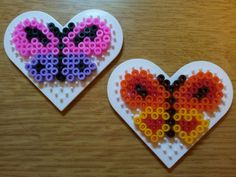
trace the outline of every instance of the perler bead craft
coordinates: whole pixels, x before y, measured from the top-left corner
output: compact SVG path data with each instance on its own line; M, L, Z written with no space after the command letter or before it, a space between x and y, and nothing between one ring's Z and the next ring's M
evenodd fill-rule
M231 81L225 72L219 67L212 63L203 61L193 62L184 66L171 77L167 75L156 65L144 59L134 59L125 62L118 66L112 73L108 82L108 97L111 104L122 118L135 132L144 142L162 161L170 169L198 140L221 119L231 106L233 97L233 90Z
M86 86L116 58L122 47L123 39L123 35L121 27L118 21L110 14L104 11L95 10L87 10L80 13L75 16L64 26L60 24L52 17L44 12L32 11L24 13L16 17L9 25L5 33L4 44L5 50L9 58L54 104L59 110L63 110L73 99L83 91Z

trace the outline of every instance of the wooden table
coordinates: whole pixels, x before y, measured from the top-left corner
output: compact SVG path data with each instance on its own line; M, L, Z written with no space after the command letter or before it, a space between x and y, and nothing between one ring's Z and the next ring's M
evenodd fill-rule
M88 176L105 177L126 176L131 177L148 176L159 177L163 176L200 177L206 176L229 177L236 177L236 104L235 99L230 110L223 120L202 140L171 170L167 170L163 165L146 147L125 124L112 109L107 99L106 86L109 75L116 66L127 59L136 57L147 58L160 66L170 75L185 64L191 61L202 59L211 61L222 67L230 76L234 85L236 81L236 3L231 0L202 0L196 1L184 0L180 1L160 0L113 0L88 0L84 1L68 0L39 1L35 0L2 0L0 10L1 19L0 24L1 41L0 62L0 177L71 177ZM4 32L9 22L17 15L25 11L34 10L42 10L52 15L63 24L80 11L91 8L96 8L108 11L118 18L123 28L124 34L124 46L121 54L82 94L69 107L65 112L61 113L39 92L7 58L2 45Z

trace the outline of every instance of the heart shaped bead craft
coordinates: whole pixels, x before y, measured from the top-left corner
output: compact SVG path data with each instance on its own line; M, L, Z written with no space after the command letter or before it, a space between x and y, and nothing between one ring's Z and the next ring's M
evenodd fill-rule
M63 110L71 101L83 91L88 84L114 60L121 50L123 42L123 35L121 27L118 21L110 14L104 11L94 9L83 11L75 16L64 26L60 25L56 20L46 13L38 11L32 11L24 13L18 16L9 24L4 37L4 47L7 54L10 59L35 85L40 90L49 98L59 110Z
M225 72L219 67L213 63L202 61L198 61L190 63L184 66L171 77L170 77L155 64L145 59L132 59L121 64L114 70L109 79L107 88L109 100L112 106L121 117L133 130L165 165L170 169L206 132L210 129L221 119L231 106L233 97L233 90L231 81Z

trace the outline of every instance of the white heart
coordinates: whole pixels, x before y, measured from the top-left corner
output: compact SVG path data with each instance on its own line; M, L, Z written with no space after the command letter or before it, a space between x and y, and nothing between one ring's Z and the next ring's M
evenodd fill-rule
M35 82L30 76L29 78L28 72L25 68L25 63L18 54L11 42L12 38L12 34L17 24L22 21L26 19L31 19L35 18L40 21L41 19L45 24L52 22L60 29L65 28L59 22L49 15L43 12L37 11L32 11L26 12L16 17L9 25L5 33L4 40L4 47L7 54L9 58L41 92L61 111L67 107L88 85L114 60L119 53L122 47L123 41L123 34L122 29L117 19L107 12L101 10L91 9L92 10L87 10L80 13L74 16L66 25L71 22L78 23L76 22L81 22L84 18L93 17L95 18L98 17L103 20L106 20L108 25L111 27L112 34L112 40L110 49L108 51L109 55L105 55L103 61L96 60L97 68L97 72L87 81L83 82L83 84L77 83L73 85L69 84L60 84L57 82L53 84L44 83L43 87ZM97 64L99 61L99 65Z
M197 71L201 70L204 72L208 70L216 74L222 81L225 87L223 91L225 96L224 95L223 100L224 104L221 104L219 108L220 111L215 113L215 117L210 119L209 131L226 113L229 109L232 103L233 97L233 89L231 81L226 73L218 66L212 63L204 61L197 61L187 64L177 71L173 76L169 77L160 67L153 63L147 60L143 59L131 59L119 65L112 73L109 79L107 89L108 96L110 103L115 110L121 117L139 137L153 152L169 169L194 145L188 147L181 143L181 141L176 137L174 142L168 140L166 137L163 142L159 143L157 147L154 147L151 143L147 141L145 137L141 132L136 129L134 123L132 119L133 114L128 108L123 101L119 93L120 87L120 80L123 79L126 72L130 72L134 69L140 69L140 68L151 71L149 72L157 75L162 74L168 79L172 82L178 78L181 74L188 75L192 75L193 72L197 73ZM204 115L207 119L207 116L204 112Z

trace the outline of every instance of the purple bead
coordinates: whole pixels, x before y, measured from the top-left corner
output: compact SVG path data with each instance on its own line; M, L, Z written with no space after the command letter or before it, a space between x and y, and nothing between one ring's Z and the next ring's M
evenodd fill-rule
M84 74L88 76L89 75L91 74L91 70L87 67L88 68L85 68L83 72L84 72Z
M47 69L44 68L40 70L40 74L43 76L46 76L48 74Z
M51 69L51 73L54 75L57 75L58 73L58 69L54 67L54 68Z
M74 58L76 56L73 54L67 54L67 57L70 58Z
M91 59L87 57L85 59L84 57L84 61L83 59L84 64L89 65L91 63Z
M37 73L36 69L32 69L29 71L30 75L34 77Z
M78 58L74 58L73 63L76 65L80 63L80 59L77 57Z
M47 63L46 65L46 69L51 70L49 69L53 68L53 64L51 63Z
M36 82L42 82L43 80L43 79L42 75L38 74L36 74L34 78Z
M42 54L38 54L34 56L36 57L35 58L39 60L44 56Z
M67 65L69 63L69 59L65 57L65 58L62 59L62 63L65 65Z
M53 58L50 60L53 65L57 65L59 62L59 60L57 58Z
M79 71L79 69L78 68L74 68L72 71L72 74L76 76L78 75Z
M46 55L47 60L48 59L52 59L54 57L52 53L50 53Z
M83 53L80 53L78 57L80 58L78 59L83 59L87 56Z
M45 76L45 80L48 81L52 81L54 77L53 76L52 74L48 74Z
M63 68L62 71L61 71L64 76L68 75L69 73L69 69L67 68Z
M97 69L97 67L95 63L91 63L90 62L89 67L92 71Z
M32 58L31 62L31 66L32 65L34 66L38 64L38 60L36 58Z
M49 62L48 61L46 58L42 58L41 57L40 62L42 65L45 65Z
M75 78L73 74L68 74L66 77L66 78L68 82L72 82L76 79Z
M83 72L80 72L78 75L78 79L80 80L84 80L86 76L85 75Z
M32 65L28 63L25 64L25 69L29 71L30 70L32 69Z
M67 66L68 69L72 70L75 66L73 63L68 63Z

